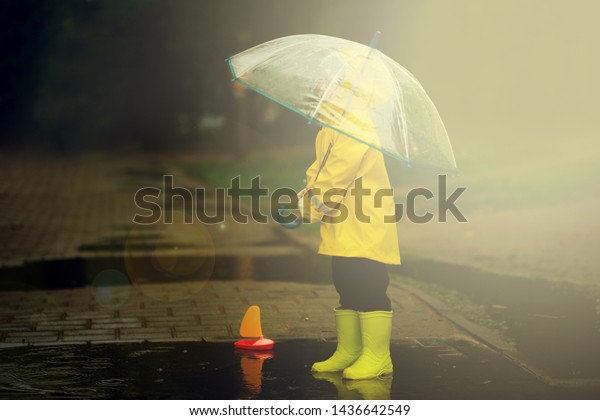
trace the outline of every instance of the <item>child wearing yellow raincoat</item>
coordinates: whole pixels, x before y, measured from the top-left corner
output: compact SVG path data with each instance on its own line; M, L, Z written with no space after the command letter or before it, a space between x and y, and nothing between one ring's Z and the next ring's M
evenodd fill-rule
M396 225L394 221L394 202L382 152L327 127L322 127L316 137L316 160L308 169L306 175L307 185L299 194L299 213L305 219L320 220L320 240L319 253L332 256L332 276L334 285L340 297L339 307L334 310L338 340L336 352L328 359L314 364L311 369L316 372L342 372L345 379L368 379L392 373L393 368L389 350L392 326L392 313L391 304L386 292L389 282L386 264L400 264L400 258Z

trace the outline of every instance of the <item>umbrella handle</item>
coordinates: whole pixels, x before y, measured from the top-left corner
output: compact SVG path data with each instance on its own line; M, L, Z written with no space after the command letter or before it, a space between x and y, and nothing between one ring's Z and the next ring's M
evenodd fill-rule
M298 227L302 224L302 219L296 216L294 220L289 220L291 214L285 214L283 213L290 210L284 204L280 204L278 208L275 216L275 220L283 227L289 229L294 229Z
M376 31L373 37L369 46L371 49L375 49L379 40L381 33L380 31Z

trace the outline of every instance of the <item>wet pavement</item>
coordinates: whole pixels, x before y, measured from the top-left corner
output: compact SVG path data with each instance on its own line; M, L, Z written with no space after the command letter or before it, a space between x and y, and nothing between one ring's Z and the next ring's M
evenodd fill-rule
M506 334L515 342L521 359L525 360L556 382L579 382L590 381L600 384L600 325L599 300L587 287L538 279L488 273L477 269L447 263L423 260L412 260L401 267L397 272L424 282L436 284L456 291L484 307L487 315L506 326Z

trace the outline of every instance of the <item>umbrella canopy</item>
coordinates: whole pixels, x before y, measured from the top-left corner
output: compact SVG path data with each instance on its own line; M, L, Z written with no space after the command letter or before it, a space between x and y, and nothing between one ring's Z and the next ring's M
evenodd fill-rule
M409 164L427 165L450 170L456 169L456 163L446 130L437 109L415 77L403 67L372 46L328 36L307 34L283 37L264 43L232 56L228 60L234 80L315 122L327 126Z

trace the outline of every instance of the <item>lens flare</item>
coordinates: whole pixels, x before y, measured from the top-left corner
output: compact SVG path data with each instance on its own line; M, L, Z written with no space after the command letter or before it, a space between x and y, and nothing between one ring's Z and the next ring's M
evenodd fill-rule
M102 307L112 309L119 307L128 301L131 293L131 283L127 275L120 271L115 269L106 269L99 272L94 278L92 284L92 292L95 302Z

